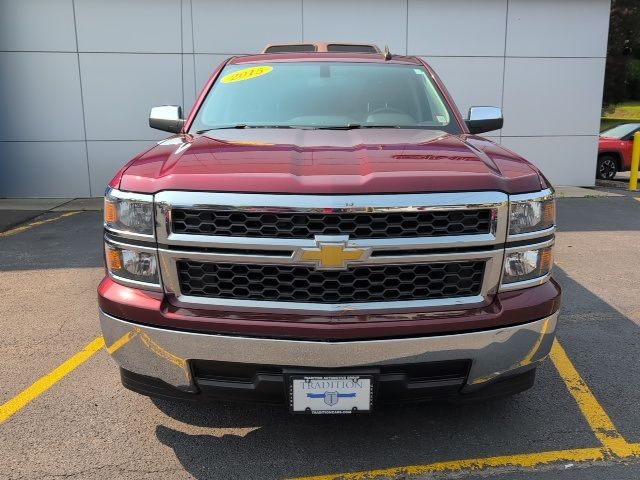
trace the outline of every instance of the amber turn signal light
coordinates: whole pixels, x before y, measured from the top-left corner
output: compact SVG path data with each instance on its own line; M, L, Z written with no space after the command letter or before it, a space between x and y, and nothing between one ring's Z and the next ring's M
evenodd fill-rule
M110 270L119 270L123 268L123 265L121 251L119 250L108 248L107 251L107 260L108 266Z
M551 269L553 265L553 251L550 246L542 251L542 255L540 263L540 271L543 272L548 273Z
M117 221L117 210L116 203L105 199L104 206L104 218L106 223L111 224L115 224Z
M555 201L548 201L544 203L543 210L543 223L546 225L555 225L556 219L556 214Z

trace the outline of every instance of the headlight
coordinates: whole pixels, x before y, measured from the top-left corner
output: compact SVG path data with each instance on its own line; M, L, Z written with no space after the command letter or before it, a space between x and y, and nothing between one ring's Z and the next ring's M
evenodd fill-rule
M547 195L535 198L519 199L520 196L514 196L510 202L510 212L509 235L515 235L534 232L547 229L555 225L555 199L553 193L548 193Z
M548 244L540 247L536 246L518 248L511 251L507 250L505 257L502 285L508 288L509 284L531 280L534 284L537 279L544 280L550 272L553 264L553 259L552 244Z
M117 245L105 242L105 253L107 269L110 275L117 281L124 284L129 284L137 287L144 286L139 284L148 284L149 287L160 287L160 280L157 255L153 249L147 248L140 248L131 246Z
M134 236L153 237L154 233L153 208L153 197L149 195L137 194L119 191L111 189L106 192L104 203L104 222L106 228L117 232Z

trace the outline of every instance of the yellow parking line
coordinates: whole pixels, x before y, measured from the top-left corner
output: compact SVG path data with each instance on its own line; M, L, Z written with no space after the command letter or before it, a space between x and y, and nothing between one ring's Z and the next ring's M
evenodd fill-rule
M612 421L580 375L577 371L561 345L556 339L553 344L551 351L550 358L562 378L570 393L576 401L581 411L595 435L605 448L609 449L616 455L622 457L633 455L634 447L626 442L617 430Z
M608 456L604 448L583 448L524 454L449 461L420 465L415 465L356 472L302 477L298 477L293 480L360 480L380 478L404 478L404 476L422 475L430 473L450 473L463 471L476 471L493 467L531 468L555 462L569 461L573 462L605 460Z
M48 223L67 217L80 213L80 211L70 211L56 217L32 222L18 226L3 232L0 232L0 238L10 236L24 231L36 226Z
M0 424L6 421L12 416L36 398L49 389L67 375L90 358L97 352L104 347L104 341L102 336L95 339L86 346L82 351L78 352L55 369L35 382L30 386L8 401L0 406Z
M96 353L104 347L109 354L113 353L128 343L141 332L137 329L133 329L125 334L111 345L105 345L104 336L97 337L82 350L74 355L52 371L39 379L30 386L8 401L0 406L0 425L36 398L45 392L71 372L89 359ZM178 357L168 352L144 334L142 334L142 340L153 352L179 366L184 368L186 360Z

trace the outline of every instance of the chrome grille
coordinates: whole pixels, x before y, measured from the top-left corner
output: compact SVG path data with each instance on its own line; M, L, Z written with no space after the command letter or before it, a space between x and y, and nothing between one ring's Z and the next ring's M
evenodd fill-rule
M497 292L505 249L496 247L505 243L508 219L508 195L501 192L463 192L420 194L322 195L164 191L155 195L158 249L163 285L169 302L177 306L219 309L229 311L259 311L327 315L354 315L374 313L441 310L486 305Z
M347 303L439 299L479 295L482 283L485 261L454 262L423 264L375 265L354 267L343 271L320 271L311 267L276 265L231 264L194 261L178 261L177 267L181 291L187 295L201 297L311 303Z
M491 209L454 210L377 213L325 213L234 211L190 209L173 209L171 214L172 224L172 232L182 234L242 237L256 237L312 239L317 235L347 235L351 238L364 239L422 237L431 237L453 235L469 235L489 233L491 224Z

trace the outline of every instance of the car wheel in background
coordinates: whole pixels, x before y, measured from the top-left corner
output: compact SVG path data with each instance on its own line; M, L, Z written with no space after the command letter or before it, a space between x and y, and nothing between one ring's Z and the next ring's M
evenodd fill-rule
M618 169L617 164L615 157L608 155L603 155L598 158L597 165L596 178L601 179L610 180L614 178L617 173Z

